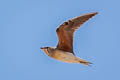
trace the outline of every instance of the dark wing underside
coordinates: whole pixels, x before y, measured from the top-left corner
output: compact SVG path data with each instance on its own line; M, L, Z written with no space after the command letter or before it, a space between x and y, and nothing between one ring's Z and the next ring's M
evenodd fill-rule
M64 51L73 53L74 55L73 48L73 38L75 30L77 29L84 23L89 19L97 14L97 12L93 13L91 13L77 17L70 20L66 22L65 22L61 25L60 25L59 29L58 27L56 31L58 36L59 41L57 47L59 49Z

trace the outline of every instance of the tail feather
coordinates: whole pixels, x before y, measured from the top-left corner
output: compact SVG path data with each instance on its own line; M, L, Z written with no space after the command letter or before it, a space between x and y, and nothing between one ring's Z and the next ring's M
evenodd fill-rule
M83 64L87 66L92 66L90 65L94 63L92 63L87 61L79 58L79 63Z
M89 66L92 66L90 65L94 63L83 61L79 61L79 63Z

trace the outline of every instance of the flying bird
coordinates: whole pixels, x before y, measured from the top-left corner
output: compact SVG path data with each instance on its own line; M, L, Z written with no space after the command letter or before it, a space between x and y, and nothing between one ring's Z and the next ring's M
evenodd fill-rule
M65 22L61 25L60 26L60 27L56 29L57 34L59 42L58 43L56 47L42 47L41 49L49 56L57 60L69 63L78 63L83 64L89 66L89 64L93 64L92 63L82 59L76 56L75 55L73 49L73 42L74 32L83 24L88 20L97 14L99 13L97 12L93 12L95 13L91 13L80 16L72 19Z

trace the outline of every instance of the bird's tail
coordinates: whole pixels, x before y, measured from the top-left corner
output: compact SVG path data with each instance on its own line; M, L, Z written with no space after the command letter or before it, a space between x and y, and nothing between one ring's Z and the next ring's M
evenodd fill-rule
M79 63L83 64L87 66L92 66L89 64L94 64L92 63L82 59L78 58L78 63Z

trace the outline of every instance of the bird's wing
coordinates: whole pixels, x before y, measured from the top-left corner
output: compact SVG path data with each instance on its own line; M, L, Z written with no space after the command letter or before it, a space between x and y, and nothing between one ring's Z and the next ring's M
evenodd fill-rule
M97 12L93 13L91 13L80 16L72 19L66 22L65 22L61 25L60 25L59 29L58 27L56 31L58 36L59 41L57 47L59 49L64 51L73 53L74 55L73 50L73 38L75 30L77 29L84 23L89 19L97 14Z

